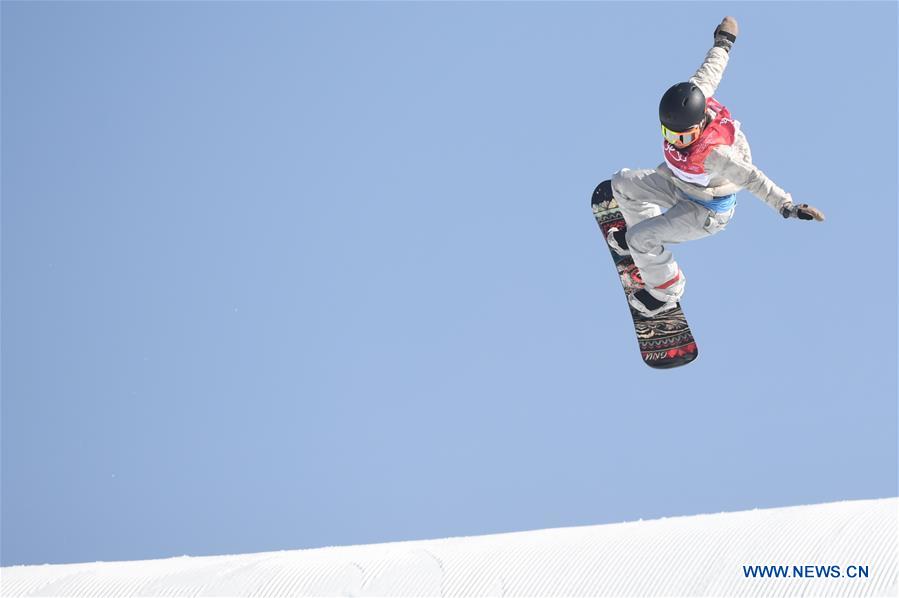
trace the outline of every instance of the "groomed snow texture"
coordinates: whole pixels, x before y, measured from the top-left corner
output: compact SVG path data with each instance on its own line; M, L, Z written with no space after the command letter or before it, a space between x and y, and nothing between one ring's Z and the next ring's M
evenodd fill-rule
M1 596L640 596L895 596L897 588L897 544L899 499L891 498L685 517L626 523L461 538L212 557L185 557L146 561L10 567L2 568ZM838 566L844 574L850 564L868 567L868 578L746 578L743 565Z

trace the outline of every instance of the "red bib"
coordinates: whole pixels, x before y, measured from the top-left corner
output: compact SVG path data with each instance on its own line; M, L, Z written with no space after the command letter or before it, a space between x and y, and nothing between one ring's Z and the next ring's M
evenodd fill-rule
M713 98L707 98L707 109L714 114L713 120L703 131L699 138L692 144L686 148L679 150L667 141L663 141L663 151L666 162L674 174L679 178L689 183L705 187L710 183L711 175L705 172L704 162L712 150L719 145L732 145L735 139L737 127L728 110Z

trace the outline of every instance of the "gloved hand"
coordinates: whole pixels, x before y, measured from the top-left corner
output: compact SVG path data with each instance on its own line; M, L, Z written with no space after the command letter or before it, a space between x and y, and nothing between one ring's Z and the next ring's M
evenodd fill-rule
M823 212L807 204L801 204L797 205L791 204L786 204L781 208L781 213L784 218L797 218L803 220L807 220L824 221L825 219Z
M737 22L733 17L727 16L722 21L716 28L714 34L714 46L722 48L729 52L733 44L736 40L739 30Z

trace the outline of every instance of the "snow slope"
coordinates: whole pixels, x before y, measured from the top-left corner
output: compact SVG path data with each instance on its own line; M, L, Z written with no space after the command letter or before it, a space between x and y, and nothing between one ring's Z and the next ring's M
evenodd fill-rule
M1 596L40 595L69 596L199 596L218 595L241 596L350 595L437 596L896 596L899 499L891 498L685 517L596 526L556 529L474 537L212 557L185 557L149 561L8 567L2 569ZM743 565L773 565L796 566L840 566L841 578L746 578ZM850 565L867 567L868 578L846 578Z

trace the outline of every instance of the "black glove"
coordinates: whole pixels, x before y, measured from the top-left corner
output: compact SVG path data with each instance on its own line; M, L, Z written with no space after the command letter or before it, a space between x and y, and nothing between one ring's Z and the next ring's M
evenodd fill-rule
M781 213L784 218L795 218L803 220L807 220L824 221L825 219L823 212L807 204L801 204L797 205L787 204L781 208Z
M721 23L716 28L714 34L714 46L722 48L729 52L733 44L736 40L739 30L736 19L728 16L723 19Z

